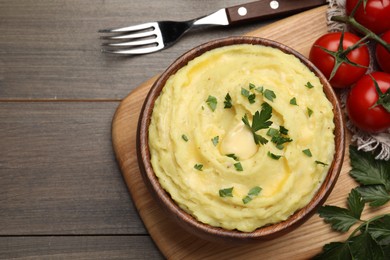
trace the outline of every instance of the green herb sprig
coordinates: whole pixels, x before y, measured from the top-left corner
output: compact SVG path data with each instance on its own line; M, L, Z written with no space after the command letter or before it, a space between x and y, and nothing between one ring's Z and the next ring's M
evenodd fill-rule
M256 134L257 131L261 129L265 129L269 127L272 123L273 122L269 120L272 116L272 108L268 103L264 103L263 102L261 111L256 111L254 115L253 116L252 124L250 124L247 116L246 113L242 119L243 123L250 129L253 135L255 143L258 144L265 144L269 141L260 135Z
M351 190L347 200L347 208L326 205L319 208L318 212L321 218L331 225L332 229L341 232L347 232L354 224L359 224L344 242L332 242L324 246L322 252L313 259L389 259L390 251L390 213L379 215L366 220L362 220L362 213L366 203L373 207L382 206L390 201L390 161L381 161L375 159L373 153L368 152L358 151L356 147L350 146L350 152L351 168L350 175L361 185Z

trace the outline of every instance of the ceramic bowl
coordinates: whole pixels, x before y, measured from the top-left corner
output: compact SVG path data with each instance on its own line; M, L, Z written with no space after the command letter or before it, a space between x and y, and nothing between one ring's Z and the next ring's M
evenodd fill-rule
M338 177L342 164L344 153L344 130L342 114L337 98L331 86L327 80L317 68L306 58L296 51L286 46L276 42L261 38L244 36L242 37L233 37L215 40L201 45L189 51L180 57L169 66L166 71L162 73L152 87L146 98L139 118L137 140L137 153L141 174L148 188L153 195L155 199L177 224L184 228L189 232L202 238L213 241L255 241L272 239L291 231L296 228L309 218L315 212L317 207L323 204L330 193ZM309 204L297 211L285 221L259 228L252 232L243 232L235 230L228 230L221 228L208 225L200 222L180 208L171 198L169 194L162 188L154 172L150 161L150 157L148 141L148 130L155 101L160 94L168 78L193 59L212 49L234 44L250 44L268 46L276 48L288 54L292 54L310 69L320 80L323 86L324 93L333 106L334 120L335 127L334 131L335 139L335 154L326 177L320 188L312 199Z

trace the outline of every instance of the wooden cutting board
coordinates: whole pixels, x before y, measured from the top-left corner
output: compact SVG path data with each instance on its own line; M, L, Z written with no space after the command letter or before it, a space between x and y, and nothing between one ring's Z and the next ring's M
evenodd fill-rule
M348 234L341 235L330 230L329 225L325 224L316 214L302 225L290 233L274 240L257 242L243 245L217 244L205 241L188 233L168 218L163 210L156 203L144 184L138 168L136 149L136 132L139 113L145 97L151 86L158 76L156 76L142 84L129 94L120 104L113 119L112 126L112 141L117 160L135 205L149 233L164 256L169 259L308 259L320 252L323 245L332 241L344 240ZM323 6L282 20L248 33L248 35L262 37L277 41L289 46L307 56L311 46L317 38L327 32L326 15L327 6ZM356 184L348 174L350 168L348 149L346 149L345 160L337 183L326 204L345 206L347 195ZM363 212L368 217L376 212ZM346 146L351 142L348 134ZM379 209L384 212L390 207Z

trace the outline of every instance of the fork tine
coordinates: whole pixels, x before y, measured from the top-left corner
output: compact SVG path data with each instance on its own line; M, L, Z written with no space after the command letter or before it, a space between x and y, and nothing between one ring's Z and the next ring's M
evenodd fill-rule
M119 40L130 39L143 38L152 36L156 36L156 35L155 31L146 31L148 32L133 33L121 35L111 36L103 36L99 37L102 39L111 40Z
M139 24L137 25L125 27L120 28L104 29L99 30L98 32L103 33L115 33L126 32L139 31L143 30L156 28L156 26L158 26L157 22L151 22L149 23Z
M140 40L124 42L112 43L103 43L102 46L118 47L131 46L138 46L154 44L158 44L159 43L155 40L157 39L147 39L143 40Z
M155 52L160 50L164 48L164 46L162 45L156 45L158 46L153 46L140 48L126 49L114 50L104 49L100 50L105 53L115 54L124 55L132 55L145 54Z

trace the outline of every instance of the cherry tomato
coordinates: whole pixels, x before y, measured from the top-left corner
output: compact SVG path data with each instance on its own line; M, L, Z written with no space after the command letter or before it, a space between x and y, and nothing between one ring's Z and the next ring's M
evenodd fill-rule
M378 64L382 70L388 73L390 73L390 52L387 51L382 45L378 44L377 43L375 53ZM390 44L390 30L383 34L382 39L388 43Z
M374 106L377 101L379 96L376 89L374 82L369 75L365 75L353 86L347 99L346 106L347 112L351 122L359 128L367 132L382 132L390 127L390 113L381 105ZM385 93L390 87L390 74L382 72L373 72L371 76L375 79L382 93Z
M358 9L354 16L354 17L358 22L372 31L377 34L381 34L390 29L390 0L368 0L365 7L361 4ZM359 0L346 0L346 11L349 16L353 9Z
M345 62L341 64L336 73L330 81L333 87L338 88L342 88L350 86L366 73L368 67L370 62L370 58L368 49L366 45L364 45L348 53L347 57L350 61L365 67L365 68L355 66L345 63ZM340 38L342 34L341 32L336 32L332 33L328 33L322 36L315 41L310 51L309 58L319 69L325 76L329 79L335 64L335 58L331 55L324 51L321 47L330 51L336 52L339 48ZM359 41L361 39L354 34L345 31L343 42L343 49L345 49Z

